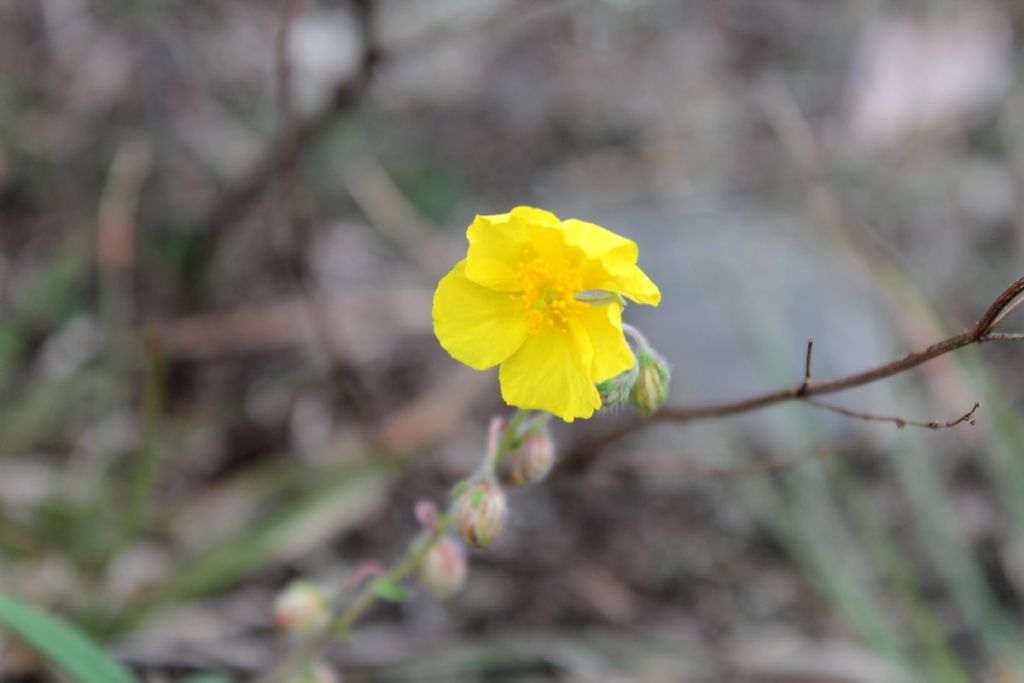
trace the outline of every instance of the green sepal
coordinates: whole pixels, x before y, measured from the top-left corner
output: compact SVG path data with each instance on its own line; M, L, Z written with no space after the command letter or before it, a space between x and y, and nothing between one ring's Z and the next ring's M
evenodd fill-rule
M451 490L451 496L453 500L457 500L462 497L465 492L469 486L470 482L467 480L462 480L454 485Z
M382 599L393 602L399 603L409 600L410 594L408 590L388 579L384 578L378 578L373 581L372 585L372 589L375 595Z

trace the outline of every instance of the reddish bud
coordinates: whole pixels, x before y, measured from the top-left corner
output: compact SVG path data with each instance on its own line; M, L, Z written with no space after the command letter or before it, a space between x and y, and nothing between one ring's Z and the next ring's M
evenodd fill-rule
M468 572L466 555L462 546L453 538L446 536L439 539L437 543L426 553L417 570L419 579L423 586L436 597L443 600L448 598L459 592L465 583L466 577Z
M296 580L284 588L276 597L273 610L274 622L278 629L293 635L306 635L320 630L325 627L330 617L331 601L327 594L313 583L305 580Z
M457 501L455 513L457 525L461 536L468 545L486 549L505 527L508 514L505 494L494 481L478 480L468 485Z
M503 463L505 473L512 482L517 485L533 484L541 481L549 474L555 459L555 448L553 440L546 429L542 429L527 434L522 437L522 444L517 448L509 452Z

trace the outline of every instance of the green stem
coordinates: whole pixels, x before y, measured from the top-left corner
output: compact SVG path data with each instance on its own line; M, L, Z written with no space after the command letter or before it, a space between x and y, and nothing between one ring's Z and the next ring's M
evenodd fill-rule
M257 683L286 683L305 666L319 656L333 641L338 634L348 632L354 625L379 599L371 581L345 609L337 613L321 632L301 644L274 669L254 682ZM451 511L440 516L436 525L422 541L411 544L405 555L382 578L389 583L398 583L414 572L427 554L453 526ZM496 469L508 452L520 444L519 429L530 412L518 409L509 422L494 450L488 457ZM549 417L543 414L534 419L537 424Z
M511 419L506 427L498 444L492 460L493 466L492 472L497 472L505 456L512 450L518 447L521 443L520 427L529 414L529 411L518 409Z
M151 500L159 466L159 433L164 401L163 365L157 341L148 335L144 338L145 365L145 375L142 404L140 448L136 460L132 479L130 515L133 531L138 532L148 527L151 520Z
M319 656L333 641L339 633L346 633L379 599L371 580L348 607L336 614L320 633L304 642L277 667L261 678L257 679L255 683L286 683L305 666ZM396 583L404 579L415 570L426 555L451 527L452 519L450 514L440 515L435 527L425 539L417 544L412 544L406 554L383 578L390 583Z

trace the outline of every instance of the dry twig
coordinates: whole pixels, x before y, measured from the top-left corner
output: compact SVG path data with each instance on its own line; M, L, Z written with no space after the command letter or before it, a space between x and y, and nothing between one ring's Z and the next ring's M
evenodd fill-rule
M820 383L811 384L809 368L805 373L804 381L794 386L730 402L664 408L650 417L635 419L580 443L568 453L559 466L562 471L581 471L599 456L602 449L649 425L661 422L683 423L701 419L721 418L741 414L780 403L834 393L882 380L914 368L936 358L965 347L983 342L1024 340L1024 335L1016 334L993 333L992 328L1001 318L1003 313L1024 291L1024 276L1014 282L999 295L976 324L964 332L885 364L843 377ZM972 412L952 424L959 424L971 419ZM867 415L846 411L852 418ZM907 420L902 420L903 424L917 424ZM882 419L882 416L872 416L867 419ZM884 421L896 421L902 418L891 418ZM808 368L810 355L808 350Z
M352 0L351 4L356 16L362 48L355 74L352 78L338 83L325 103L309 117L282 131L259 160L238 184L221 194L210 207L200 222L206 243L202 257L194 267L201 274L207 260L216 252L219 242L226 236L228 229L247 215L276 178L289 175L298 165L308 152L312 142L320 138L342 114L356 107L371 84L381 55L375 40L375 0ZM289 0L276 41L278 53L277 67L279 83L278 104L287 105L289 96L287 86L290 74L285 60L279 57L283 53L288 27L301 8L301 2Z
M912 426L935 430L947 429L966 423L975 424L974 415L981 405L977 401L969 411L955 419L946 422L930 421L918 421L895 416L881 415L864 411L859 411L847 408L843 406L818 399L809 398L805 401L810 405L849 417L865 421L883 422L893 424L900 428Z

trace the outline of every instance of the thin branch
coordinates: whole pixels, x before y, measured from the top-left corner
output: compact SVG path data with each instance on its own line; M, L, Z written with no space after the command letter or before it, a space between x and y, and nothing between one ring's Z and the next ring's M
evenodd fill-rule
M984 335L978 339L978 343L982 343L996 341L1024 341L1024 333L989 333Z
M805 359L805 366L804 379L800 389L801 395L806 395L806 391L810 387L812 380L813 347L814 343L813 340L808 340Z
M926 422L907 419L901 417L881 415L867 412L853 410L836 404L813 398L809 398L805 401L810 405L849 417L866 421L882 422L894 424L901 429L907 426L912 426L935 430L948 429L966 423L975 424L974 415L980 407L980 403L975 403L970 411L953 420L945 422L932 421Z
M227 188L215 198L198 222L198 230L204 237L205 243L199 257L190 265L193 271L187 282L199 283L206 266L231 228L249 215L256 207L282 166L297 166L309 152L315 142L328 132L338 118L358 107L368 93L384 61L412 61L447 43L451 37L469 30L463 27L454 28L449 21L436 29L429 29L397 46L384 46L377 37L375 8L378 0L351 0L362 49L354 75L335 84L330 96L319 109L294 125L291 130L277 135L257 161L243 174L237 183ZM470 28L481 35L488 35L495 26L507 27L527 22L545 14L572 6L577 0L524 0L511 4L506 10L495 12L488 20Z
M375 416L375 394L361 372L351 360L351 355L333 328L318 291L318 287L307 262L309 235L309 221L301 206L298 179L298 159L292 160L282 158L276 170L278 206L281 223L286 227L285 266L291 273L300 292L315 345L329 366L330 373L339 388L349 398L349 404L362 424L370 424ZM275 41L275 64L279 136L283 140L299 132L293 122L292 95L292 68L288 50L293 25L305 8L307 0L284 0ZM352 3L361 18L360 24L365 54L372 52L376 41L372 32L374 7L371 0L357 0Z
M307 118L280 132L271 145L240 182L220 195L209 208L200 224L206 243L200 258L192 266L201 275L207 261L214 253L230 227L247 216L279 174L286 175L299 164L308 152L313 142L321 137L341 115L355 108L371 85L381 55L375 37L375 25L374 0L351 0L362 48L355 73L350 79L339 82L323 105ZM289 25L301 8L301 2L288 0L275 42L279 84L278 105L287 104L289 96L287 86L289 75L285 60L280 59Z
M991 326L993 329L1024 304L1024 296L1019 297L1009 305L996 317Z
M596 459L603 448L651 424L662 422L680 423L703 419L723 418L749 412L776 404L839 392L848 389L865 385L900 374L940 356L977 343L995 341L1023 341L1024 334L993 333L992 328L1001 318L1002 314L1024 291L1024 277L1016 280L997 297L974 326L964 332L882 365L825 382L812 384L804 382L794 386L769 392L744 399L728 402L664 408L650 417L638 418L615 427L577 445L560 462L559 469L563 471L581 471Z

